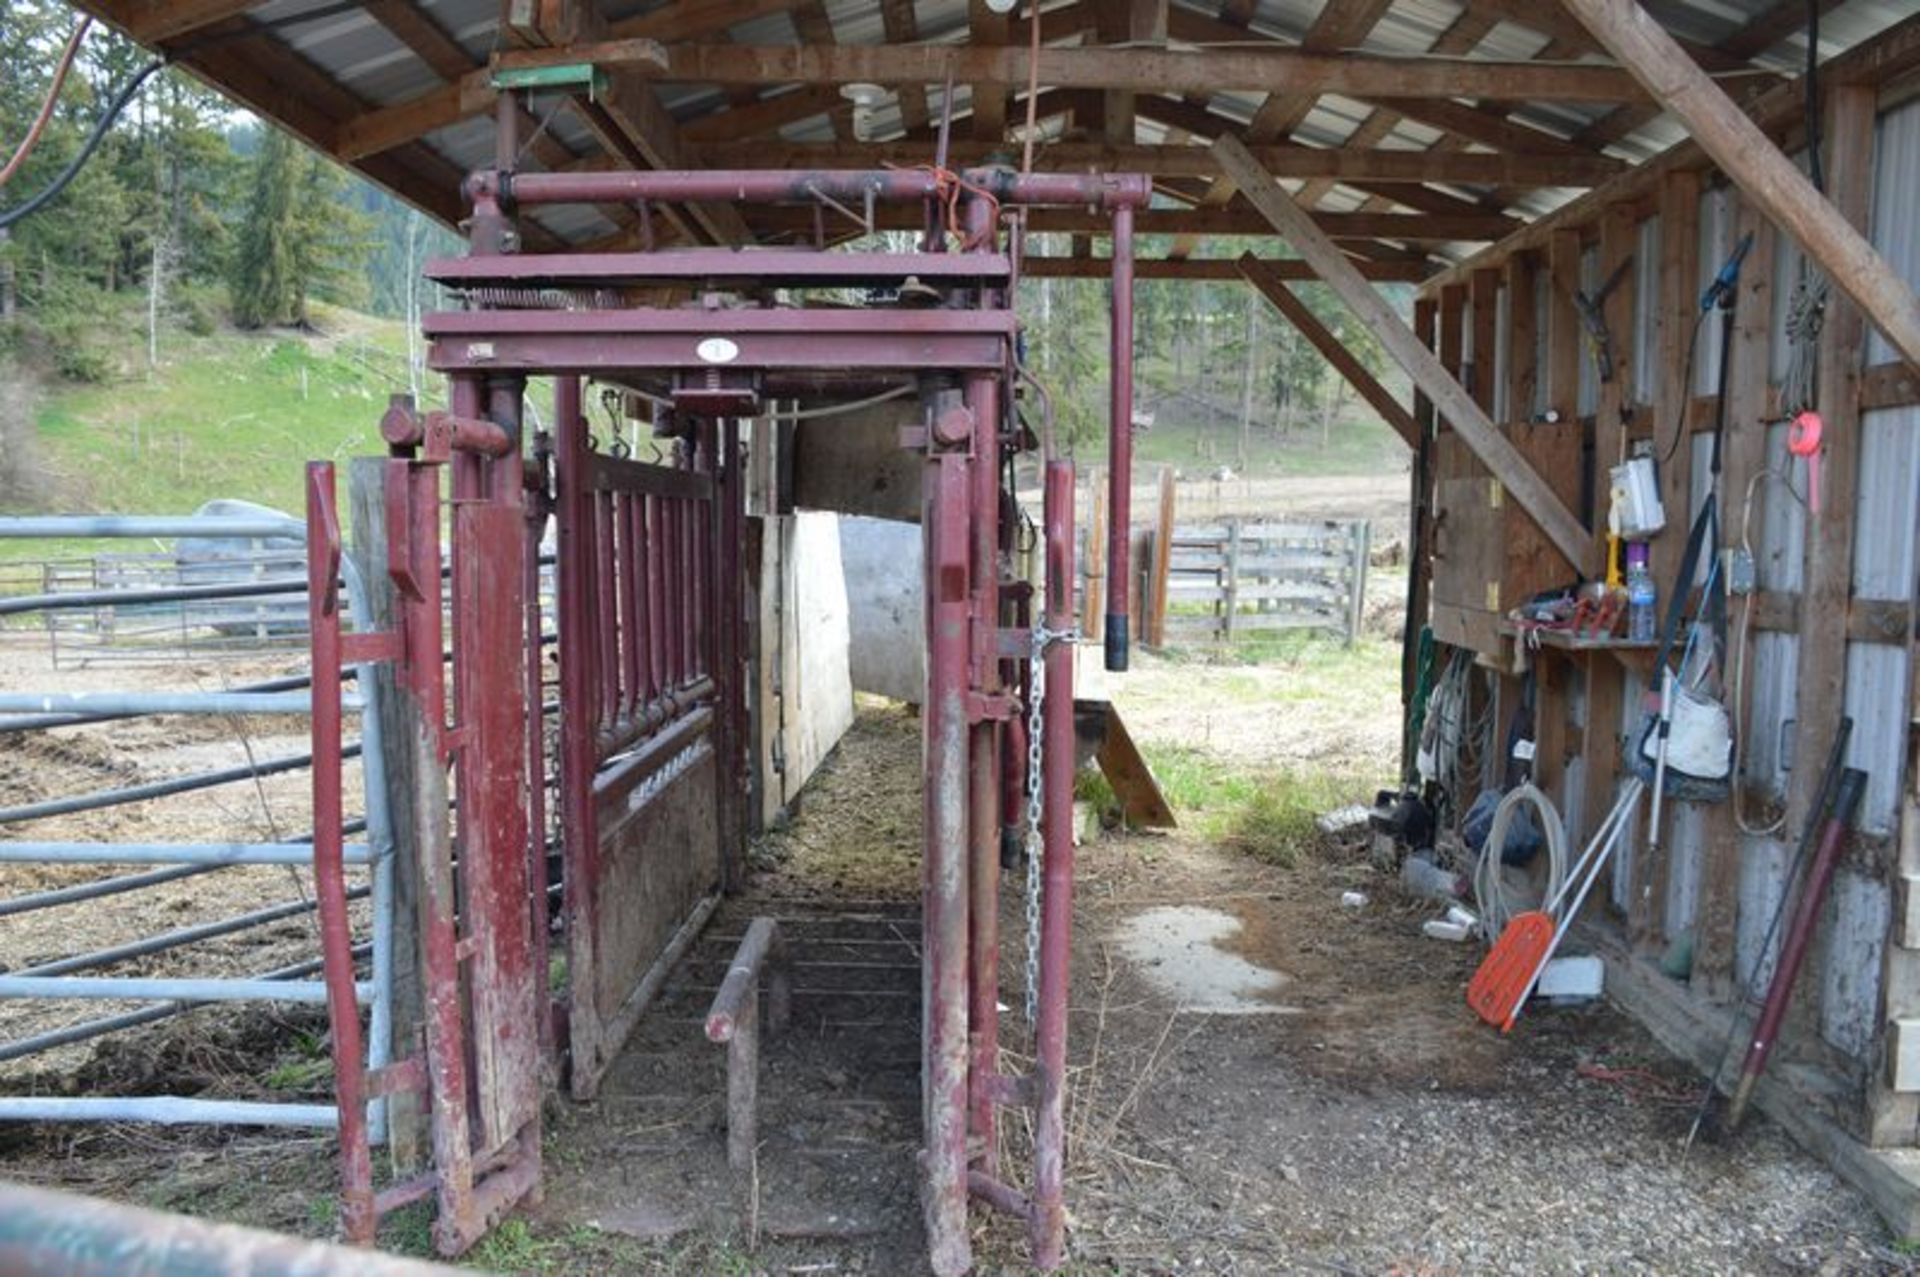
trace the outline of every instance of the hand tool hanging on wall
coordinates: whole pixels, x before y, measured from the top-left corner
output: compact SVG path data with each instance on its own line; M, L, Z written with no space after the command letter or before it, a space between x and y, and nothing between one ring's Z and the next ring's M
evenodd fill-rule
M1604 312L1605 302L1624 281L1634 261L1630 255L1622 260L1610 276L1592 294L1578 288L1572 292L1572 300L1588 338L1599 381L1604 385L1613 382L1615 371L1613 339Z

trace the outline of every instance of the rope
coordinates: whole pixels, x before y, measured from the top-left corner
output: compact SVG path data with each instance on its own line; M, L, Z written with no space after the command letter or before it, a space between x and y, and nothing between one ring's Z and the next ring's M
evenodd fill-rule
M1529 780L1507 793L1498 805L1474 877L1475 902L1485 936L1498 937L1516 912L1506 890L1501 872L1503 850L1514 816L1523 803L1532 803L1544 836L1548 858L1548 878L1542 900L1550 904L1561 893L1567 870L1567 854L1565 826L1552 800Z

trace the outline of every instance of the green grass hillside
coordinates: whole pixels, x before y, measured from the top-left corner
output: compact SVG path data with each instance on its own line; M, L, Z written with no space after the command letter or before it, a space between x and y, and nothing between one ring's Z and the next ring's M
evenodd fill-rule
M313 332L282 330L247 334L225 327L201 337L180 330L163 334L159 367L146 369L143 315L123 315L127 349L104 381L79 385L38 370L31 350L11 381L30 387L0 410L32 413L27 442L33 482L9 504L8 513L93 512L183 514L214 498L242 498L298 514L302 506L302 469L305 461L381 452L377 425L390 393L406 389L405 335L400 323L317 306ZM43 542L0 542L0 556L14 560L52 557L81 547ZM429 378L426 398L436 396Z

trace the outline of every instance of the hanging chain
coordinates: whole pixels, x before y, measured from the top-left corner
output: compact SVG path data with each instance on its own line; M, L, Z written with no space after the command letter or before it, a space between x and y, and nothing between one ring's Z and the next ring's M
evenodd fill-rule
M1041 830L1043 814L1043 710L1046 692L1045 649L1056 641L1077 642L1079 635L1077 627L1054 631L1041 622L1033 627L1030 657L1030 688L1027 721L1027 803L1025 842L1026 854L1025 912L1026 930L1025 1009L1028 1026L1036 1024L1040 934L1041 887L1045 866L1045 848Z

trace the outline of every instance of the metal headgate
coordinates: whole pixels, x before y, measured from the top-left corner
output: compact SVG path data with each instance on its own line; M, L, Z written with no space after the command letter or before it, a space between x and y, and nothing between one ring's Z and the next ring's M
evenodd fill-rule
M671 464L649 464L596 449L581 411L579 379L562 377L556 402L561 693L561 805L568 968L567 1014L571 1092L586 1099L669 971L711 912L740 843L745 771L740 714L742 504L737 427L700 421L674 442Z

